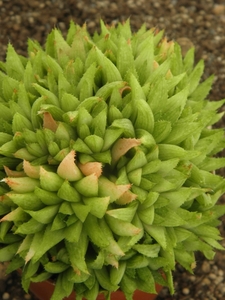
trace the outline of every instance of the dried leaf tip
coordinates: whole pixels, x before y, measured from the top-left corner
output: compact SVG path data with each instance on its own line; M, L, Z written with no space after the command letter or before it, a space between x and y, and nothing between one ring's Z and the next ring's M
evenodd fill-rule
M22 171L17 171L9 169L7 166L3 166L4 168L4 170L7 176L10 177L21 177L25 176L25 173Z
M31 163L25 160L23 162L23 167L24 171L28 177L34 178L38 179L40 176L40 166L32 166Z
M53 119L52 115L48 112L44 112L43 115L43 128L46 128L52 130L53 132L57 132L56 131L58 127L58 126L57 122Z
M87 176L93 174L94 174L99 178L101 176L102 172L102 163L98 162L88 162L84 164L79 163L79 165L78 163L79 168L84 175Z
M57 174L62 178L71 181L76 181L82 178L83 177L81 172L78 167L75 163L75 151L73 150L71 150L65 157L59 165L57 170Z
M124 138L117 140L117 141L114 145L112 149L112 165L115 165L118 160L132 148L137 146L141 144L141 140L140 139L130 138Z

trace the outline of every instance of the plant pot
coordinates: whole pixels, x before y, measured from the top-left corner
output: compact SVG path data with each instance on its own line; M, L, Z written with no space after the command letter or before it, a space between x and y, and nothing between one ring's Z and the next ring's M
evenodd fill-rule
M31 292L40 300L49 300L51 297L53 293L54 289L54 284L52 281L48 280L46 281L37 283L33 283L33 281L30 285L30 292ZM134 300L154 300L157 296L157 294L151 294L136 290L133 297ZM122 291L118 290L119 291L113 292L111 294L111 300L125 300L125 297ZM75 300L75 292L74 292L68 297L63 299L66 300ZM105 300L105 297L103 293L100 293L97 298L97 300ZM157 284L156 285L156 291L159 292L162 288L163 287Z

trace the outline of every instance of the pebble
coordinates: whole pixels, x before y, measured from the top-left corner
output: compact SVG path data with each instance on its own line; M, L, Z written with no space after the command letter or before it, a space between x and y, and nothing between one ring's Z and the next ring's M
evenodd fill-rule
M8 276L7 274L6 276L6 269L8 265L8 263L0 263L0 280L7 280Z
M182 55L185 56L185 55L188 51L188 50L194 46L192 41L189 38L185 37L180 37L182 38L178 38L177 41L180 45L181 47Z
M218 276L214 273L210 273L209 276L210 279L215 280L217 277Z
M186 287L182 289L182 293L185 295L188 295L190 293L190 289Z
M210 265L208 261L204 261L202 265L202 271L205 273L209 273L211 268Z
M201 283L202 286L209 286L211 282L206 276L205 279L204 277Z
M223 280L224 278L219 276L218 277L217 276L215 280L214 280L216 285L220 284Z
M5 290L6 284L5 280L1 279L0 280L0 293L4 292Z
M225 14L225 5L221 5L223 4L219 5L215 5L213 9L213 12L217 15L221 15Z
M2 298L4 300L10 299L10 294L8 292L4 292L6 293L3 293Z

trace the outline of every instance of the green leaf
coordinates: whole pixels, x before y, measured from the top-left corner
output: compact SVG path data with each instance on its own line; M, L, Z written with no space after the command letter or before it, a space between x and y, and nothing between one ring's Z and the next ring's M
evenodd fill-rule
M108 150L114 143L114 142L120 138L123 132L123 129L109 128L108 127L105 131L104 136L104 142L103 146L101 150L104 151Z
M58 261L54 262L48 262L48 263L44 265L45 270L50 273L61 273L66 270L69 266L66 264L62 262Z
M101 218L103 219L99 219L98 222L100 226L101 230L107 238L109 245L103 250L105 250L110 253L117 256L124 256L124 252L123 252L118 244L114 238L113 232L112 232L105 219L106 218Z
M64 92L61 98L59 98L60 104L61 109L65 112L71 112L77 109L77 108L80 103L80 102L77 97L69 93Z
M107 214L106 216L106 220L109 226L114 233L120 236L134 236L139 234L139 233L143 230L135 226L131 223L126 221L120 220L122 219L115 218Z
M62 116L64 112L63 110L62 110L58 107L52 104L42 104L40 108L39 114L46 112L48 112L52 115L53 119L57 121L61 121L63 120Z
M11 121L13 118L13 114L9 107L8 106L8 105L3 104L5 103L0 102L0 118L3 118L4 120Z
M179 248L175 248L174 250L175 256L176 261L180 263L183 267L191 273L193 274L192 265L193 267L195 263L195 259L193 254L187 251L181 246Z
M116 64L119 71L123 78L130 69L132 72L135 71L134 59L131 44L129 38L128 41L125 37L121 36L120 37L118 42L117 59Z
M111 95L114 89L118 89L119 90L123 88L124 88L127 83L123 81L119 80L120 81L116 81L108 82L100 87L97 91L95 95L97 97L101 98L106 101ZM118 69L117 72L119 72Z
M168 206L172 209L176 209L176 208L181 206L186 201L188 201L190 196L192 192L191 188L183 187L182 187L178 190L165 192L161 194L163 198L164 197L170 200L170 202Z
M140 80L143 85L149 77L153 70L154 52L154 44L153 40L154 38L152 33L148 35L148 38L144 39L143 40L138 46L138 50L139 54L135 59L135 67L138 73L139 75L140 73Z
M39 231L44 230L45 225L32 218L28 221L23 223L24 224L19 225L15 232L17 234L24 234L22 235L34 234Z
M130 159L126 167L127 173L138 169L141 168L146 165L147 161L144 151L140 150L142 149L137 148L135 152L135 154L132 159Z
M132 248L141 254L148 257L158 257L159 252L160 248L160 245L158 244L151 244L153 245L147 244L137 244L132 247Z
M128 138L133 138L135 137L135 133L134 128L132 123L129 119L121 118L123 119L118 119L114 120L112 124L111 123L111 128L115 128L123 130L123 137Z
M83 75L80 81L77 86L77 90L79 94L79 99L80 101L84 101L85 99L90 97L93 96L94 88L95 88L95 84L94 80L97 69L96 67L96 63L93 63L86 71Z
M129 276L125 273L120 283L120 287L123 292L128 300L132 300L133 298L133 294L136 289L137 289L137 283L136 279Z
M60 198L70 202L80 202L81 198L79 193L77 192L75 188L71 186L69 182L66 179L59 189L57 195Z
M204 70L204 61L202 60L200 60L197 64L192 72L189 77L189 78L188 82L189 80L190 92L189 91L190 95L197 87L199 83ZM211 79L210 80L211 82Z
M50 91L47 89L36 83L33 83L33 86L37 91L40 95L41 96L43 96L47 101L47 103L57 106L59 106L59 101L56 95L55 95Z
M64 229L64 231L65 239L72 243L74 242L78 242L81 234L82 232L83 226L82 222L78 220L78 221L70 225Z
M87 198L83 198L84 203L90 208L90 213L95 216L102 219L105 214L109 204L110 198L111 197L89 197Z
M161 119L169 121L172 124L176 122L179 118L180 117L185 106L186 105L189 88L187 85L184 89L175 94L171 97L167 99L161 109Z
M146 208L142 210L138 211L138 215L142 222L144 222L146 224L151 225L153 223L155 214L155 210L153 205L151 206Z
M85 274L89 274L86 263L85 258L86 253L88 244L87 234L81 234L78 242L73 242L73 243L66 241L65 242L66 248L68 252L69 256L70 262L75 272L78 272L78 275L80 272L84 272Z
M75 189L82 195L86 197L93 197L98 196L98 179L95 173L91 173L93 174L86 176L78 181L77 180L74 184ZM87 186L89 186L88 190L87 187Z
M103 146L104 142L103 138L99 137L101 136L93 135L88 135L84 140L85 144L90 148L92 152L97 153L95 152L100 152Z
M55 286L54 291L51 297L51 300L55 300L62 299L69 295L72 291L73 283L71 282L67 282L69 283L68 287L68 291L64 283L63 277L64 275L64 273L61 273L57 278L57 280Z
M53 205L61 203L63 200L57 196L57 194L55 192L47 191L38 187L35 187L34 194L46 205Z
M195 90L194 90L190 96L190 100L191 99L195 101L200 101L204 100L209 93L212 87L212 86L214 79L214 75L209 76L206 80L199 84L198 85Z
M111 283L109 275L107 271L106 267L102 267L104 268L98 270L94 270L95 276L96 276L99 283L105 290L110 291L116 291L118 288L118 286Z
M136 269L147 267L149 263L149 258L143 255L137 254L133 256L128 260L127 261L127 268Z
M9 76L19 81L23 79L24 67L21 60L19 56L16 52L11 44L9 43L8 45L6 59L6 71L8 75Z
M136 202L134 202L124 208L120 208L112 209L108 210L106 213L112 217L116 218L117 219L122 220L127 222L131 222L133 219L137 209L138 203Z
M107 58L97 47L96 50L98 64L101 66L105 66L102 69L103 75L103 79L105 83L109 83L118 81L122 81L122 78L119 71L116 66L112 63L112 61Z
M159 151L159 158L164 161L165 160L169 160L174 158L187 159L191 159L200 155L200 151L187 151L181 147L177 146L178 145L166 144L160 144L158 145Z
M31 282L41 282L49 279L52 275L51 273L46 272L42 272L42 273L35 276L32 276L31 278Z
M135 129L143 129L150 133L154 132L153 131L154 125L154 116L150 106L148 104L145 100L141 99L140 100L136 100L134 104L136 107L135 111L136 117L134 124Z
M18 207L17 208L13 208L15 209L11 211L2 217L1 222L6 221L22 222L27 221L28 217L28 215L22 208ZM3 212L4 210L4 205L3 207Z
M18 249L21 242L17 242L12 244L7 245L4 247L0 249L0 252L1 262L6 262L11 260L16 254Z
M98 219L94 216L90 214L89 214L86 219L84 223L84 227L89 237L95 245L96 245L101 248L104 248L108 246L109 244L109 242L106 235L105 234L101 229Z
M87 264L89 269L91 268L92 269L101 269L103 267L105 259L105 255L106 255L104 250L100 250L98 253L98 255L93 259L88 260Z
M156 121L154 125L154 129L153 134L154 137L156 142L159 143L163 141L170 133L172 128L171 127L171 122L163 120L159 121Z
M123 277L124 274L126 269L126 263L125 261L121 261L119 264L118 268L111 268L110 271L110 280L113 285L118 285Z
M30 100L24 84L22 83L21 82L19 86L18 97L18 102L19 106L25 114L25 115L30 121L31 115L31 109Z
M127 177L131 183L136 185L139 186L141 182L142 176L142 170L143 169L140 168L136 169L132 171L127 174Z
M203 237L203 240L208 244L214 248L220 250L224 250L225 248L219 243L214 239L209 237Z
M168 96L167 83L165 78L163 77L161 78L155 81L155 83L150 85L149 93L147 96L147 101L154 115L155 120L158 121L162 120L161 116L162 108L161 103L165 103L167 100Z
M166 235L165 227L161 226L151 225L144 224L144 228L150 236L152 236L164 250L167 246Z
M181 226L187 223L186 222L186 221L181 218L177 212L172 209L170 209L167 207L162 207L158 209L155 209L155 213L160 216L161 216L163 221L158 224L157 224L156 219L157 219L155 214L154 224L157 225L163 226L168 227L172 227Z
M153 276L149 268L147 266L142 268L137 269L137 277L138 275L137 284L139 289L147 293L154 294L156 294L157 293L155 287L155 281Z
M64 231L65 230L61 229L54 231L54 234L51 230L51 228L52 224L49 224L44 232L37 233L34 235L38 235L36 240L34 248L32 250L32 244L31 247L29 250L29 253L31 253L33 258L32 257L32 261L36 262L39 261L42 256L50 249L54 246L60 243L64 238Z
M38 210L42 208L43 208L43 203L36 197L34 193L26 193L22 194L10 192L11 193L7 193L7 195L14 203L20 207L25 210Z
M195 122L186 122L178 121L178 122L173 125L175 126L173 126L169 136L166 137L163 142L165 143L179 145L181 142L190 137L195 133L199 131L202 127L203 126L199 123Z
M18 113L16 113L13 118L12 127L13 132L14 134L19 131L21 131L22 132L24 128L26 128L32 130L33 130L33 127L31 123L27 118L22 115Z
M76 202L72 203L71 201L71 207L75 214L83 224L84 220L85 221L90 211L90 207L87 206L81 203L74 203Z
M57 213L59 209L59 204L55 204L57 205L50 205L43 208L37 211L26 210L26 211L31 217L40 222L44 224L48 224L52 221L54 217Z
M46 171L42 166L40 169L40 182L41 188L47 191L53 192L57 192L59 188L60 188L64 181L62 178L55 173L50 171Z

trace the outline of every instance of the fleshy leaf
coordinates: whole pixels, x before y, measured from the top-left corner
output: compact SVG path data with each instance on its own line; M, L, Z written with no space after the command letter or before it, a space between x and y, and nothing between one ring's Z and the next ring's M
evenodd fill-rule
M111 197L90 197L88 198L83 198L84 203L89 207L90 207L90 213L95 216L102 219L105 214L109 204L110 198Z
M80 202L81 198L79 193L78 193L74 187L72 187L70 183L66 180L65 180L59 189L57 195L60 198L66 200L70 202Z
M98 178L95 173L92 173L92 174L85 177L74 183L74 186L77 191L83 195L83 196L88 197L98 196ZM87 187L87 186L89 186L88 190Z
M137 146L141 144L141 141L137 139L127 139L123 138L125 139L120 139L113 145L112 152L112 162L113 166L119 159L121 157L125 154L132 148Z
M79 169L76 165L74 161L75 157L75 152L76 151L72 150L65 157L59 165L57 169L57 174L62 178L71 181L76 181L82 178L82 175Z
M99 195L105 197L105 196L109 196L110 198L110 202L113 202L119 199L125 192L129 190L131 185L130 184L122 185L117 185L103 176L102 175L99 179Z

